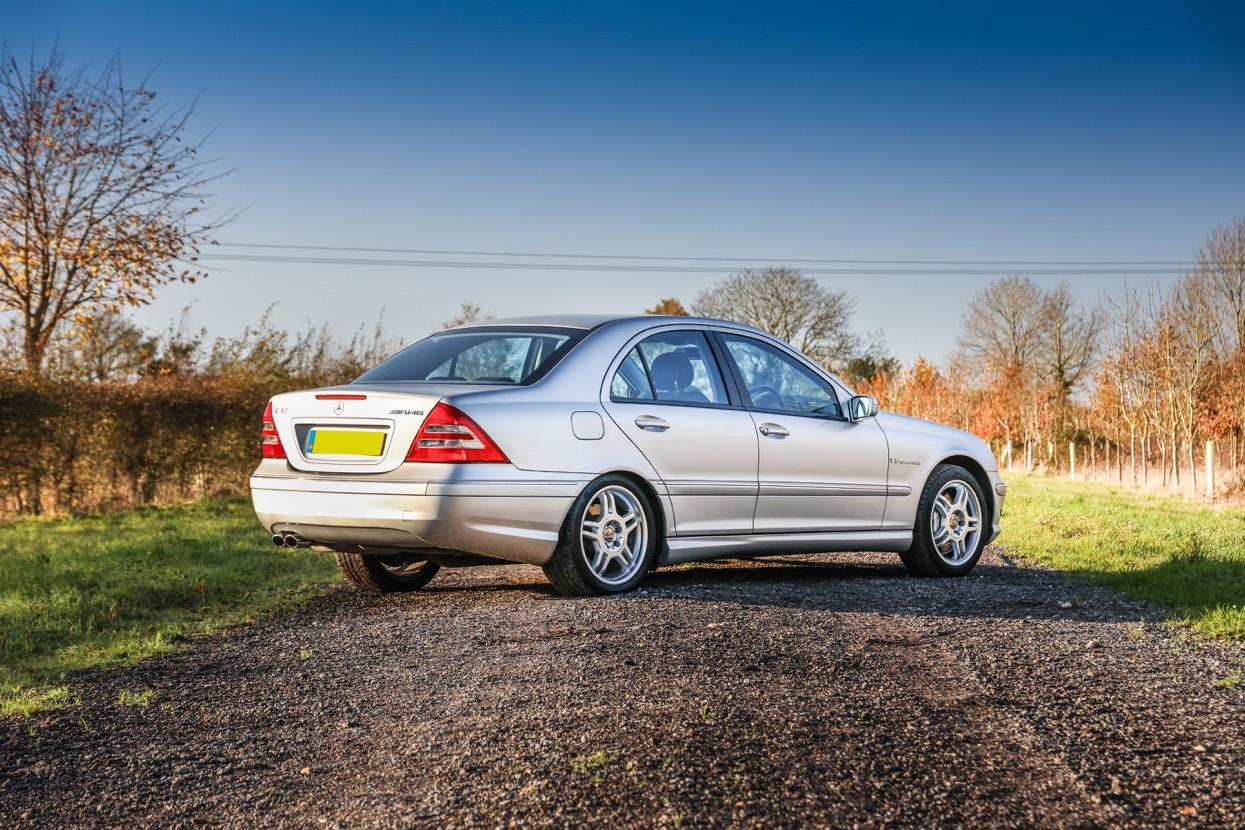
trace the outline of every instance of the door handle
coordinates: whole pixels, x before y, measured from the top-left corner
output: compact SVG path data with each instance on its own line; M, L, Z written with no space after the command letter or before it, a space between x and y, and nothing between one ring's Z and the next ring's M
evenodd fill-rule
M758 430L764 437L783 438L787 437L791 434L786 428L778 424L767 422L758 426Z
M663 419L655 416L647 415L642 415L635 418L635 424L641 429L661 432L668 430L670 425Z

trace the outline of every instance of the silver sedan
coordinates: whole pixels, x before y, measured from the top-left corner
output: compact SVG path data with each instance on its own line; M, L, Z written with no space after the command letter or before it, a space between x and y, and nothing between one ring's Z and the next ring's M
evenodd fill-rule
M562 316L485 321L457 327L417 342L345 386L280 394L263 413L262 460L249 482L256 514L278 545L334 552L347 579L372 592L422 588L442 566L514 563L539 564L558 591L569 594L610 593L631 590L652 568L695 560L833 551L895 551L909 571L920 576L960 576L973 568L986 544L997 536L1005 487L988 444L966 432L884 411L790 346L757 329L731 322L683 317Z

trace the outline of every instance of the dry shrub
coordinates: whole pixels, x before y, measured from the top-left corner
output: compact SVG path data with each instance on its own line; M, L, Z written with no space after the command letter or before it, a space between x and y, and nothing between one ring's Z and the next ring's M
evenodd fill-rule
M266 400L279 389L227 375L195 375L158 376L130 381L97 382L33 379L16 375L0 376L0 511L6 514L74 513L191 498L201 495L243 491L257 460L259 420Z

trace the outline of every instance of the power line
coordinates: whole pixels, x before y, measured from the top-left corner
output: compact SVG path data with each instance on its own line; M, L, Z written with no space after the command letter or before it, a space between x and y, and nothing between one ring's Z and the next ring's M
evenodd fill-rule
M410 259L205 253L198 258L202 261L253 262L378 267L436 268L611 272L638 273L719 273L740 269L727 263L719 266L637 264L489 261ZM979 267L990 263L982 261L964 261L969 267L898 267L906 261L858 260L860 267L814 267L801 269L804 273L818 275L941 276L1005 275L1014 272L1019 262L1000 263L1000 267ZM1041 268L1022 268L1025 274L1036 275L1092 276L1097 275L1164 275L1184 273L1185 268L1163 267L1118 267L1109 264L1098 267L1049 267L1055 263L1045 262ZM812 261L811 260L763 260L775 264ZM896 267L876 267L895 262ZM926 261L935 264L951 264L935 261ZM736 262L752 260L730 260Z
M776 263L797 263L839 265L997 266L1136 267L1157 267L1187 269L1196 264L1186 260L1097 260L943 259L813 258L775 256L765 257L704 256L629 254L434 249L387 247L316 245L276 243L221 242L220 247L281 250L330 251L353 253L394 254L409 254L429 256L503 257L691 262Z

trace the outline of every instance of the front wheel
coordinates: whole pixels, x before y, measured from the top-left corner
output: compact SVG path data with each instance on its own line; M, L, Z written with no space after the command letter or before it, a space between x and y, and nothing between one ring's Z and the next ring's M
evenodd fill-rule
M439 570L439 565L412 554L389 554L381 555L337 552L335 558L344 577L357 588L372 593L409 592L420 589L432 579Z
M962 467L947 464L936 467L927 481L919 502L911 548L900 556L908 571L918 576L960 576L972 570L984 550L986 515L983 507L986 502L976 478Z
M633 589L649 570L659 543L652 505L632 481L622 476L607 475L594 480L575 501L564 523L558 545L549 561L543 567L544 573L560 594L567 595L613 594Z

